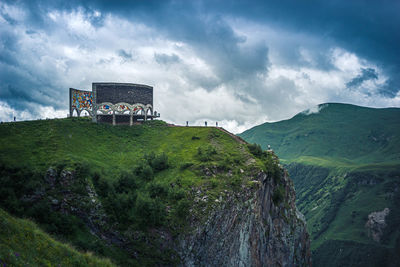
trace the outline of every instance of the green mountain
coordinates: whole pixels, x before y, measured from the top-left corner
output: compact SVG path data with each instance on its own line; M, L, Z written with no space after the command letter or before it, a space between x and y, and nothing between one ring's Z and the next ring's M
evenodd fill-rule
M271 147L287 168L296 188L297 205L307 220L307 226L312 238L313 265L318 266L392 266L399 262L395 255L400 255L400 210L398 206L400 199L400 108L375 109L346 104L328 103L318 106L318 112L305 111L288 120L272 123L265 123L250 129L239 135L250 143L258 143L264 148Z
M6 123L0 125L0 207L4 212L6 226L16 233L16 238L7 230L0 229L0 260L6 264L13 265L15 258L9 258L17 252L27 264L57 266L54 259L64 252L49 241L50 237L44 234L37 234L34 239L22 239L24 232L42 233L39 228L61 242L69 243L80 251L110 259L113 264L121 266L173 266L177 265L216 266L270 264L310 265L309 238L302 215L296 210L293 184L275 154L251 145L222 129L211 127L172 127L161 121L152 121L130 127L96 124L85 118L62 119ZM72 258L74 262L68 263L60 256L59 261L62 266L74 266L85 265L86 256ZM37 226L12 218L6 214L34 221ZM51 247L46 255L34 252L36 248L41 251L41 246ZM42 256L42 261L34 259Z

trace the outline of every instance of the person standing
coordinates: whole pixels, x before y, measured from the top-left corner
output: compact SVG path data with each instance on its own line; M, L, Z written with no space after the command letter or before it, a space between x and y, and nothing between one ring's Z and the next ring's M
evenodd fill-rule
M205 127L207 127L207 121L205 121Z

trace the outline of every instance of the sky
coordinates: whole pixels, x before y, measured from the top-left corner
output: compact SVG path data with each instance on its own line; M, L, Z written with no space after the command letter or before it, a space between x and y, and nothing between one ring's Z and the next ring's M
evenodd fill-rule
M91 82L121 82L146 84L154 87L154 109L160 113L163 120L176 124L203 125L205 120L210 125L217 124L237 134L258 124L287 119L306 109L315 110L316 105L328 102L348 103L371 107L400 107L400 1L321 0L271 1L218 0L102 1L89 0L85 1L33 0L26 1L2 0L0 4L0 121L11 121L15 115L18 120L67 117L69 87L91 91Z

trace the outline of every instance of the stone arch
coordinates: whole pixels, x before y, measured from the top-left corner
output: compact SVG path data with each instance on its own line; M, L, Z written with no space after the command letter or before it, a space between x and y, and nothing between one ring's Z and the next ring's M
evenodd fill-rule
M80 111L80 116L88 117L91 116L91 111L87 109L83 109L81 110Z
M112 103L108 102L102 102L104 103L97 104L97 112L96 112L98 115L100 111L100 115L111 115L113 113L113 109L114 105Z
M117 114L130 114L130 112L132 108L132 106L128 103L122 102L120 102L113 105L113 110L115 110ZM129 113L126 113L127 112Z
M73 110L72 108L71 117L79 117L80 115L79 111L77 110L79 109L74 108Z
M146 116L153 115L153 109L151 105L146 105L146 113L145 111L146 115Z
M132 113L135 115L144 115L145 108L146 107L142 104L137 103L137 104L132 105Z

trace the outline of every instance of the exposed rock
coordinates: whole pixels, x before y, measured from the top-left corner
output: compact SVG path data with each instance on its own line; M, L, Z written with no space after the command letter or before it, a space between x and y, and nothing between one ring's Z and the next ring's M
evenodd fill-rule
M284 187L286 194L282 203L273 204L273 195L277 187L272 178L261 172L257 175L258 186L254 188L247 188L235 195L230 197L218 206L214 207L213 211L208 215L205 223L194 220L192 224L193 231L182 238L178 251L181 256L183 266L311 266L309 237L306 228L304 217L295 207L295 194L291 180L285 174L279 183Z
M388 215L390 211L389 208L385 208L384 210L380 211L372 212L372 213L368 215L368 220L365 226L366 227L368 232L368 236L372 237L373 240L379 243L381 238L383 234L383 231L387 224L386 225L385 219L387 215Z

